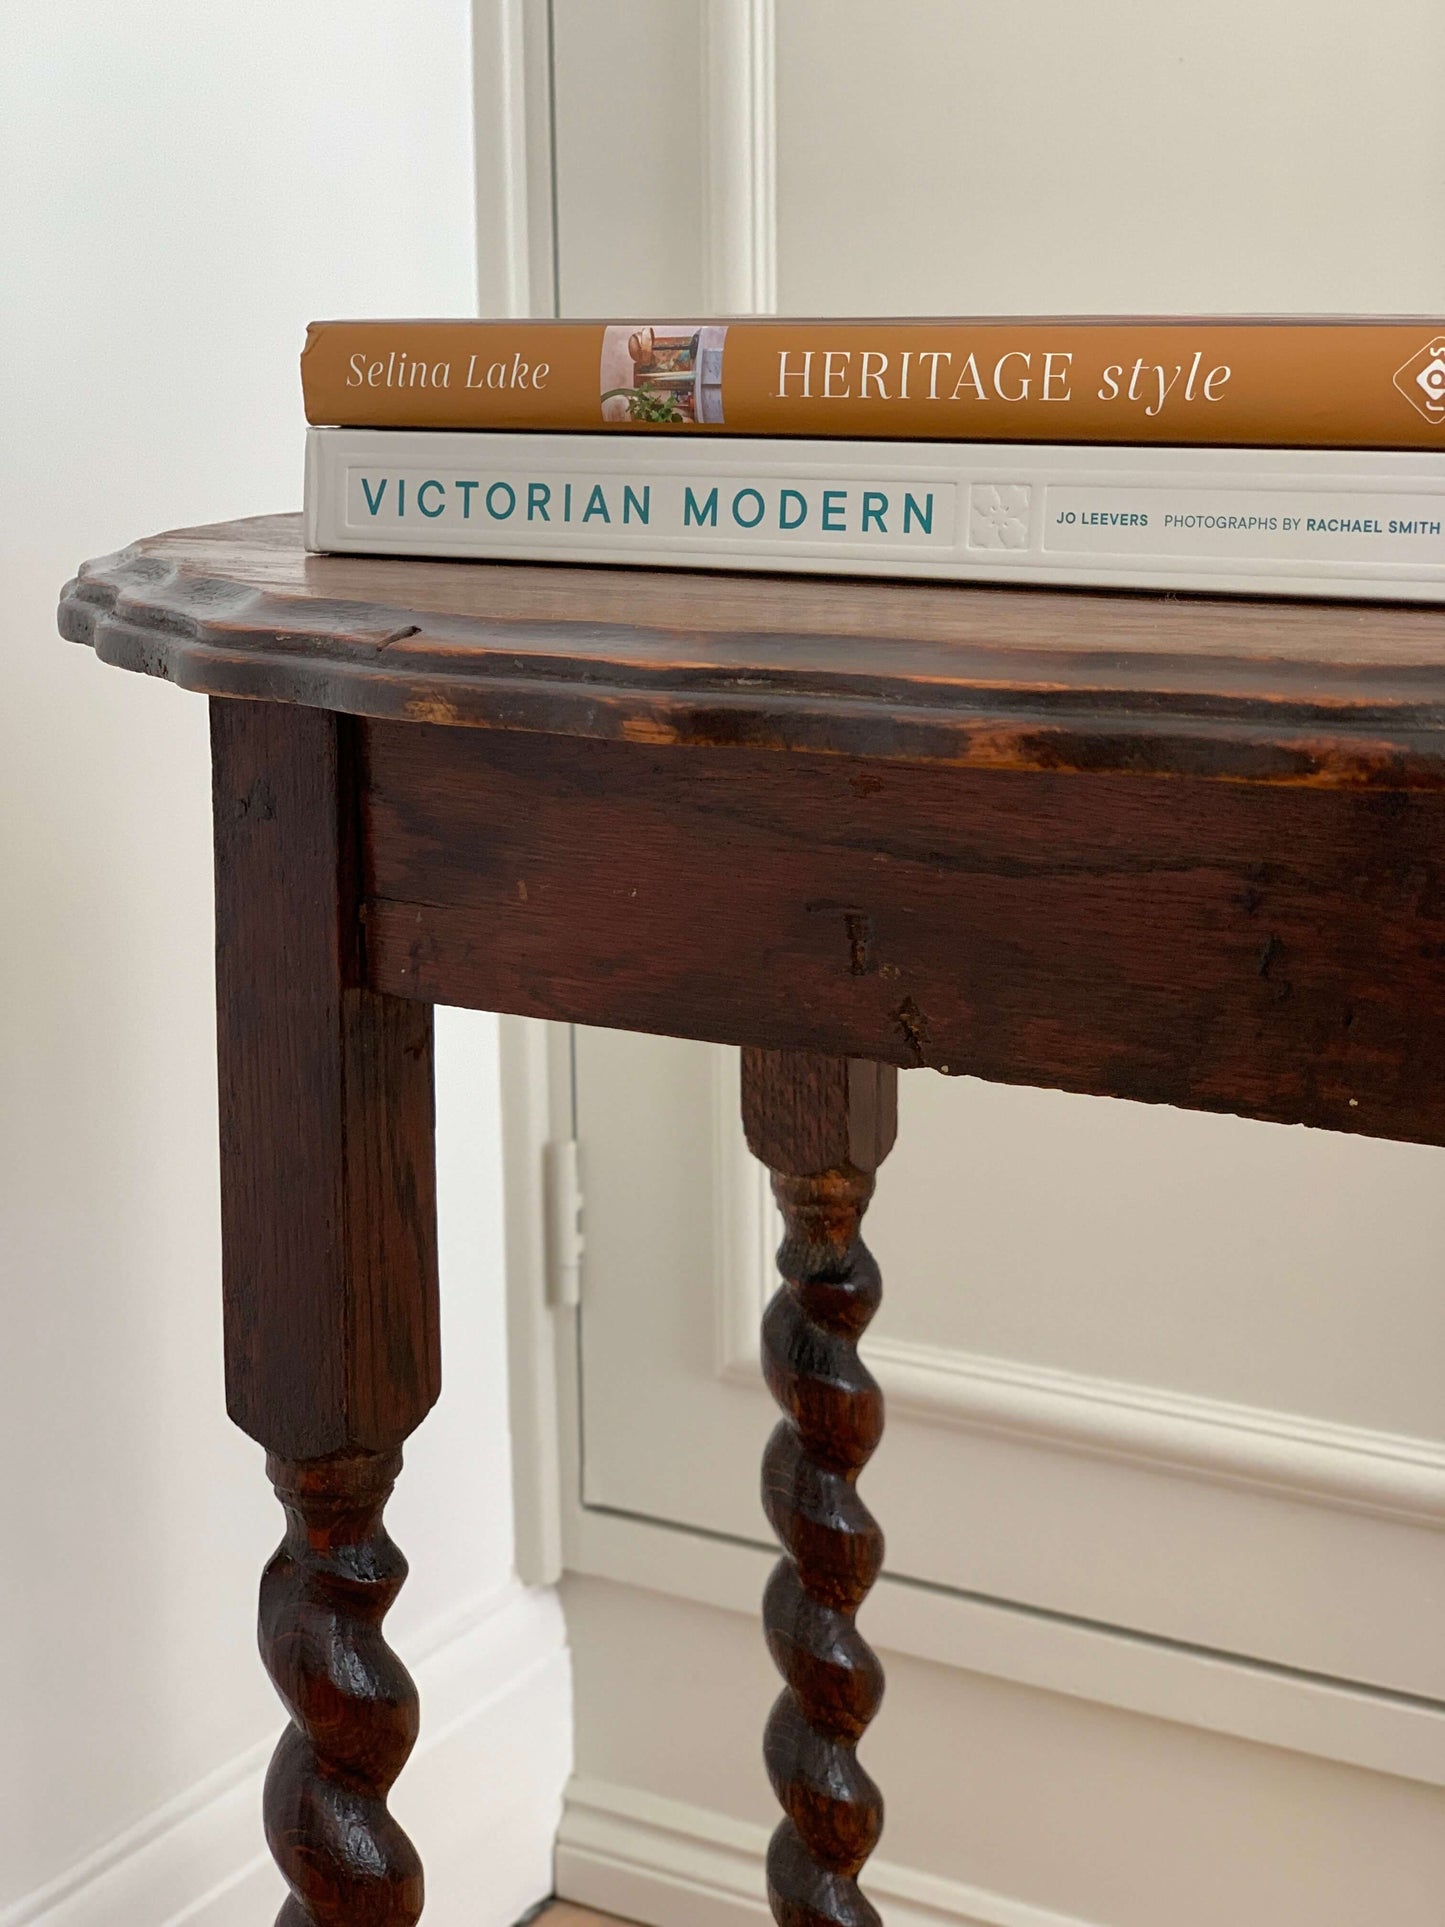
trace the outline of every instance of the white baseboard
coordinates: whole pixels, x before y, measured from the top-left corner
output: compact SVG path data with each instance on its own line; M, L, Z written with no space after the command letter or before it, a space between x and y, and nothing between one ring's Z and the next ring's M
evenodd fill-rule
M422 1738L391 1804L420 1846L428 1875L427 1927L508 1927L551 1889L553 1846L570 1749L570 1676L561 1609L554 1595L512 1584L435 1625L409 1654L424 1707ZM47 1884L0 1910L0 1927L253 1927L272 1918L285 1892L260 1839L260 1786L274 1740L269 1737ZM486 1879L476 1876L484 1852Z
M769 1829L722 1814L608 1782L578 1778L568 1788L557 1856L557 1891L564 1898L646 1923L648 1927L754 1927L770 1918L765 1899L764 1861ZM869 1862L863 1885L889 1927L1092 1927L1089 1923L951 1880L925 1874L880 1858Z

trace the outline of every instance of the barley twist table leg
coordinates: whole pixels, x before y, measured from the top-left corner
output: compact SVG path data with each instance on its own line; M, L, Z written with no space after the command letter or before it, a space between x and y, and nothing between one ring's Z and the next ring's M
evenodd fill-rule
M858 1873L880 1837L882 1794L856 1759L856 1745L882 1698L883 1668L855 1625L855 1614L882 1567L883 1535L856 1490L857 1477L879 1442L883 1421L882 1393L858 1356L857 1342L880 1303L879 1270L858 1235L877 1169L896 1132L896 1074L891 1067L800 1052L746 1051L744 1055L743 1112L750 1147L770 1167L786 1230L778 1261L784 1283L764 1315L763 1358L768 1383L784 1414L763 1459L763 1502L785 1551L765 1594L764 1619L769 1648L787 1684L768 1721L764 1758L785 1818L772 1839L768 1861L769 1899L779 1927L879 1927L879 1917L858 1886Z
M351 1454L299 1464L272 1456L267 1466L287 1516L286 1537L262 1577L259 1629L262 1657L293 1722L276 1749L267 1777L264 1808L268 1844L292 1891L277 1927L411 1927L423 1911L422 1869L416 1850L386 1807L386 1796L416 1742L419 1708L413 1681L382 1635L381 1622L406 1577L407 1565L380 1518L401 1463L400 1452Z

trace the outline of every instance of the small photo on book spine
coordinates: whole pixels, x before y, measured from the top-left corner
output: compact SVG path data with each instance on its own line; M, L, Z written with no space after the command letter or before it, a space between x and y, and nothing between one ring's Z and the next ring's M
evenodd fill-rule
M604 331L600 370L601 418L608 423L688 426L723 423L722 367L727 327L671 323L609 325Z

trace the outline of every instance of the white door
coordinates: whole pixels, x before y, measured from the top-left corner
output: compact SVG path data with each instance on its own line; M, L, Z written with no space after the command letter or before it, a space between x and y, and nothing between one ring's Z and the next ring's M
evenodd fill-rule
M864 1228L884 1275L884 1304L862 1348L888 1399L888 1434L864 1478L894 1577L1445 1703L1445 1387L1445 1151L915 1072L900 1077L900 1133ZM588 1246L581 1321L585 1504L761 1542L757 1464L776 1413L760 1378L757 1329L777 1242L763 1173L739 1142L736 1051L581 1029L576 1036L578 1131L586 1172Z
M901 1131L866 1226L886 1295L865 1349L889 1397L889 1430L863 1488L889 1539L889 1567L862 1622L889 1666L889 1699L863 1750L891 1805L870 1888L893 1927L1440 1927L1445 1880L1445 1152L914 1073L902 1078ZM1445 266L1424 237L1445 187L1445 13L1410 0L1361 15L1343 0L1216 0L1209 6L1062 0L1009 9L951 0L554 0L527 98L550 100L551 200L560 311L617 316L770 306L792 313L1445 311ZM768 1552L756 1468L773 1415L754 1358L773 1227L761 1175L740 1147L733 1052L582 1030L554 1054L552 1132L580 1139L587 1235L579 1310L557 1314L561 1535L578 1682L578 1764L558 1860L563 1893L670 1927L759 1922L761 1848L772 1807L755 1757L772 1681L754 1623ZM550 1426L551 1388L528 1405Z

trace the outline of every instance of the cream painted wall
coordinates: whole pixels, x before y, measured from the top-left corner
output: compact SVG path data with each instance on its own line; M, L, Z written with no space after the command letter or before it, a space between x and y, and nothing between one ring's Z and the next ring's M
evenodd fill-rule
M236 1872L185 1817L206 1774L241 1775L238 1853L260 1849L248 1750L279 1730L280 1711L253 1652L254 1585L280 1529L259 1451L225 1420L220 1358L206 719L202 701L104 668L54 634L55 593L77 562L152 529L297 505L302 447L296 360L305 321L323 312L470 312L475 299L469 10L464 0L259 1L223 8L17 2L7 9L0 80L1 534L5 633L0 668L0 1409L6 1477L0 1485L0 1922L61 1919L96 1872L76 1863L117 1836L136 1867L134 1827L189 1828L196 1893L179 1885L176 1906ZM504 1852L486 1900L446 1884L433 1852L433 1921L501 1927L550 1884L550 1842L566 1749L565 1668L554 1606L511 1592L494 1023L492 1019L443 1013L439 1077L447 1393L413 1447L390 1519L415 1573L391 1621L402 1652L452 1652L501 1623L539 1667L538 1710L498 1739L496 1782L453 1790L476 1830L505 1811ZM117 1927L156 1927L162 1909L143 1880L127 1906L94 1904ZM422 1846L461 1823L399 1798ZM274 1900L269 1874L251 1867L244 1890ZM230 1922L220 1900L185 1919ZM260 1897L235 1919L268 1918Z
M969 0L781 0L777 7L779 309L786 313L946 313L1437 312L1445 295L1445 272L1428 215L1445 168L1438 100L1445 69L1445 36L1434 0L1394 0L1364 13L1349 0L1192 0L1162 7L1139 0L1038 0L1027 8L991 7Z

